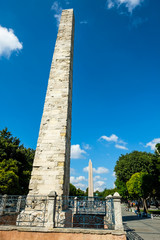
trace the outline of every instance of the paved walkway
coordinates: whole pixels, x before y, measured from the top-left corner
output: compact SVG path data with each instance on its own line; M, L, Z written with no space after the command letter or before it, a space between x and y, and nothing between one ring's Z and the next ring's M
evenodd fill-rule
M127 239L130 240L160 240L160 219L153 219L153 220L150 218L140 218L135 214L131 212L125 211L125 209L122 205L122 209L123 221L125 230L127 233Z

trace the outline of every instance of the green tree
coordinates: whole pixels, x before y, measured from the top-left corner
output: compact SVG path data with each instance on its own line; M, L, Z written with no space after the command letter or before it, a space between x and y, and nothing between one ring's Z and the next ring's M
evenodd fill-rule
M157 145L156 143L155 152L154 159L152 168L154 169L152 176L153 175L154 186L155 196L158 196L156 197L160 198L160 186L159 188L160 184L160 143L158 143Z
M100 193L100 196L103 196L104 198L109 195L113 195L116 191L117 193L117 188L113 188L115 189L104 189L104 191Z
M69 196L76 196L77 189L76 188L73 184L70 183L70 185Z
M76 192L76 196L85 196L85 192L79 188L78 188Z
M85 196L88 196L88 187L87 187L85 192Z
M125 155L121 155L116 163L116 165L114 170L116 174L117 178L115 182L115 183L117 187L118 191L122 197L126 199L127 198L129 197L127 188L126 183L131 177L134 173L141 172L146 172L150 174L153 174L154 170L155 171L153 167L154 158L154 154L149 153L145 152L134 151L130 153Z
M160 156L160 143L157 143L156 145L155 152L156 154Z
M33 160L34 156L34 150L29 148L28 149L26 148L22 145L20 145L20 140L17 138L12 136L11 132L9 132L7 128L6 128L1 131L0 132L0 194L27 194L28 192L28 186L30 178L32 167Z
M149 174L145 172L138 172L134 174L133 174L129 180L126 184L128 191L128 192L132 199L142 199L144 208L144 209L147 213L147 208L146 199L150 197L152 190L152 176Z

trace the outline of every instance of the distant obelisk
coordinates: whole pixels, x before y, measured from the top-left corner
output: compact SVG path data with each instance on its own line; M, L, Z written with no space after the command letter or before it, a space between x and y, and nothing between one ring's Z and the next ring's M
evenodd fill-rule
M88 197L93 197L93 191L94 193L93 186L93 174L92 163L90 159L89 162L89 169L88 174L89 172L88 185Z
M55 191L59 196L63 195L67 196L69 192L70 164L70 150L71 128L72 95L72 83L73 61L74 23L74 18L73 9L69 9L64 11L63 9L60 23L51 66L49 80L41 123L38 140L29 187L29 195L48 195L51 191Z

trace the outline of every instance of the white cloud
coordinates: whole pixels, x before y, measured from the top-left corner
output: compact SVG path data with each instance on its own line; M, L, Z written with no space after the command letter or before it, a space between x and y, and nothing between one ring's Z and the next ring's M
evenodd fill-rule
M100 174L108 173L109 171L107 168L103 167L99 167L96 169L97 168L93 168L93 173ZM84 168L83 169L84 172L88 172L89 168L88 166Z
M93 178L94 181L99 180L102 178L98 175Z
M51 9L52 10L55 12L54 17L56 19L57 23L57 28L59 26L61 17L62 9L62 7L61 7L59 2L57 1L55 1L52 6Z
M120 139L119 138L118 143L121 144L126 145L127 143Z
M105 181L108 179L106 178L104 178L98 175L96 175L93 179L94 182L98 180Z
M70 181L73 185L74 184L75 187L78 188L83 189L81 190L86 190L87 186L88 185L84 182L87 182L89 180L87 179L83 176L76 177L72 176L70 177Z
M116 175L114 171L112 175L114 177L116 177Z
M122 5L123 5L127 8L128 12L132 13L133 9L137 8L136 7L141 5L144 0L107 0L106 4L108 9L110 9L116 6L118 8Z
M160 143L160 138L156 138L154 139L150 142L145 145L145 147L149 147L152 149L150 150L155 150L155 145L158 143Z
M118 136L117 136L114 134L113 134L109 137L105 136L101 136L100 139L106 140L108 142L117 142L118 140Z
M73 185L77 188L80 188L82 190L86 190L87 187L89 187L85 184L81 183L78 183Z
M113 0L108 0L107 2L107 6L109 10L110 9L114 7L115 6L115 2L114 4Z
M119 149L128 150L128 148L124 146L117 144L114 146Z
M99 140L103 139L104 140L108 142L112 142L116 143L115 146L117 148L125 150L129 150L128 149L125 145L127 145L127 143L122 140L117 136L114 134L113 133L110 137L106 136L101 136Z
M98 191L96 190L100 191L103 191L105 187L106 183L103 181L98 181L94 183L94 191Z
M86 154L86 151L82 150L84 149L81 149L79 144L75 144L77 145L72 145L71 148L71 159L77 159L84 158L84 155L82 154Z
M88 172L89 168L88 166L84 168L83 169L84 172Z
M93 168L93 172L98 174L102 174L110 172L109 171L107 168L103 167L99 167L96 169L97 168Z
M17 37L14 33L13 29L8 29L4 27L3 28L0 24L0 56L4 56L9 58L10 56L13 51L18 51L22 49L23 47L22 43L20 43L18 38Z
M90 150L91 148L89 144L83 144L83 148L86 150Z
M83 181L87 181L87 179L83 176L76 177L72 176L70 178L70 182L73 184L83 182Z
M88 24L88 21L86 20L82 20L84 21L80 21L80 24Z

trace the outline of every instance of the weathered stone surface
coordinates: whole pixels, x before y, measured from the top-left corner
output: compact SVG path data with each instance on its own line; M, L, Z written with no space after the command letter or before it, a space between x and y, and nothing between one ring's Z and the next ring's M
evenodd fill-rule
M121 204L121 197L117 191L116 194L115 192L113 196L114 204L115 220L115 230L121 230L125 229L123 227L122 219Z
M62 14L59 29L53 57L48 85L41 124L33 166L32 174L29 187L29 195L48 195L51 191L55 191L59 195L68 195L69 191L70 163L70 150L71 128L72 91L72 83L73 61L73 52L74 30L74 18L73 9L62 11Z
M89 169L88 173L89 171L88 185L88 197L93 197L93 191L94 193L93 186L93 174L92 163L90 159L89 162Z

